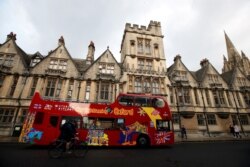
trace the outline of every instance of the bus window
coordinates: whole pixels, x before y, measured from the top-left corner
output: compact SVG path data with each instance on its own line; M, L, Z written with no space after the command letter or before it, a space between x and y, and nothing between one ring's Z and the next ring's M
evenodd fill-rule
M87 129L88 127L88 117L83 117L83 128Z
M96 127L96 122L95 118L93 118L83 117L83 128L86 129L95 129Z
M74 116L76 117L72 116L66 116L64 117L63 117L61 122L61 126L65 123L70 120L73 121L77 122L76 123L76 127L78 130L81 126L81 117L78 117Z
M44 117L44 113L42 112L37 112L35 117L34 124L42 124L43 122Z
M129 96L121 96L119 99L119 104L120 104L124 106L132 106L133 104L133 97Z
M124 118L119 118L116 120L115 129L117 129L124 128L125 124L125 122Z
M170 122L166 120L156 120L157 130L170 131Z
M115 128L114 123L115 125L115 119L105 118L91 118L85 117L84 116L83 121L84 128L89 129L102 129L104 130L113 129Z
M124 122L124 118L119 118L118 117L117 122L118 127L120 125L124 125L125 121Z
M50 119L50 125L54 127L57 127L58 123L58 116L51 116Z
M165 105L165 103L163 99L159 98L155 98L153 99L152 100L152 106L158 108L163 108Z
M143 97L135 97L135 106L139 106L144 107L149 106L148 103L148 99Z
M105 118L100 118L102 119L98 119L96 125L97 123L97 129L103 129L107 130L110 129L114 129L114 124L115 120L114 122L115 119Z

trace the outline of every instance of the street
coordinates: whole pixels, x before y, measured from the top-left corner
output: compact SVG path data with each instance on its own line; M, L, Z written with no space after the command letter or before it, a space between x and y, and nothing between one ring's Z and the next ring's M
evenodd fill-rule
M169 167L206 167L210 166L217 167L250 167L250 141L221 141L219 142L193 142L179 143L171 147L156 147L144 149L134 148L90 148L85 158L76 158L71 155L66 155L60 159L50 159L47 153L47 149L42 147L36 147L22 144L8 143L0 143L0 166L3 167L52 167L68 166L73 167L92 167L105 166L114 167L141 167L139 166L148 167L156 167L160 166Z

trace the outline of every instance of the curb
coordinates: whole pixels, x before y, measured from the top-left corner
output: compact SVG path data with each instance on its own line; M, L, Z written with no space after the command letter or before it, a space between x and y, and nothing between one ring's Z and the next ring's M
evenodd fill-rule
M247 137L239 138L241 139L235 138L221 138L217 137L219 138L214 137L206 138L193 138L185 139L175 138L175 143L181 143L198 142L212 142L229 141L250 141L250 137L248 135ZM2 136L0 136L0 137L0 143L13 144L21 144L23 143L19 143L18 139L20 138L16 137Z

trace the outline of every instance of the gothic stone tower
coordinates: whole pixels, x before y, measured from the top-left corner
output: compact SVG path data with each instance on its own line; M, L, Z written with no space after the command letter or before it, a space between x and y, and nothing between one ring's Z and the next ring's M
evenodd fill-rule
M163 41L163 36L161 30L161 26L160 22L150 21L148 27L135 25L131 26L128 22L125 27L125 28L121 45L121 62L123 70L123 74L121 78L120 88L120 92L131 93L144 93L162 95L167 95L166 88L166 82L168 81L166 75L166 61L164 52Z
M249 78L250 76L250 62L247 56L241 50L241 55L240 55L226 33L225 34L226 45L227 49L228 59L224 56L224 65L222 70L222 74L223 73L227 72L237 67Z

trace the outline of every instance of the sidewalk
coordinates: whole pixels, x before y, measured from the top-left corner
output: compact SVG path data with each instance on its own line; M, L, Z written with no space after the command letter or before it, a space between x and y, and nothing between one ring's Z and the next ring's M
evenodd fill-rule
M0 142L11 143L18 143L18 139L20 139L18 137L4 136L0 136Z
M249 133L248 136L240 135L243 137L241 138L235 138L229 135L216 135L218 136L212 135L208 136L195 134L187 134L188 139L181 139L181 137L177 134L175 134L175 143L188 142L207 142L224 141L236 141L249 140L250 142L250 137ZM18 143L18 137L4 136L0 136L0 143Z
M175 143L186 142L207 142L224 141L236 141L249 140L250 142L250 135L248 134L245 135L241 134L241 138L236 138L229 134L219 135L211 134L209 137L206 133L206 135L196 134L187 134L187 139L182 139L178 133L176 134L175 135Z

